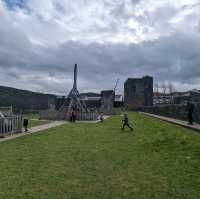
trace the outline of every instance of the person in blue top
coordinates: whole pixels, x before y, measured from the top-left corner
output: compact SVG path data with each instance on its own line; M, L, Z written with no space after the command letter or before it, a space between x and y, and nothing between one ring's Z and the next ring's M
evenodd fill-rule
M125 130L124 129L126 125L132 132L133 130L134 129L130 126L129 121L127 114L124 114L124 115L122 119L123 125L121 129L121 130Z

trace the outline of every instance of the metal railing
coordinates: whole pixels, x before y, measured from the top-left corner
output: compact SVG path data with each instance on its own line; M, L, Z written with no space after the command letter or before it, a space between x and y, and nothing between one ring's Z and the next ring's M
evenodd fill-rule
M12 134L19 133L22 131L22 117L20 116L13 116L9 117L6 117L0 118L0 135L8 134Z

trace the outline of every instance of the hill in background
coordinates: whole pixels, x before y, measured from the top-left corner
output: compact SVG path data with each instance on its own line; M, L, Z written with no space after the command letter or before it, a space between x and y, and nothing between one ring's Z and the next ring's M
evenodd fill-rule
M35 92L19 89L4 86L0 86L0 107L5 106L13 106L14 110L18 112L18 111L35 110L43 110L48 108L50 104L55 104L56 99L56 95L39 93L40 92Z

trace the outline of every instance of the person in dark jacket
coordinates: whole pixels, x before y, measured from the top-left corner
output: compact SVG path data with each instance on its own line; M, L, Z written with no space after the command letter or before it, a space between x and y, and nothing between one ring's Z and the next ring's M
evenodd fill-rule
M26 133L28 130L28 124L29 122L27 118L24 118L23 123L23 125Z
M189 102L188 102L187 106L188 114L188 121L189 123L187 124L193 125L194 120L193 117L194 110L195 108L193 103Z
M124 130L125 126L127 126L132 132L133 130L134 129L130 126L129 121L127 114L124 114L123 119L122 118L123 125L121 129Z
M76 122L76 115L74 111L72 111L71 116L71 120L72 122Z

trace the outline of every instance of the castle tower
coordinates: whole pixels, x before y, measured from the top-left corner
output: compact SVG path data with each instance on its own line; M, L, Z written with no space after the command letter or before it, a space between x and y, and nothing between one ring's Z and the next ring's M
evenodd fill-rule
M124 99L125 107L131 109L136 109L145 106L152 106L153 104L153 78L149 76L146 76L142 78L128 78L125 83L124 86Z

